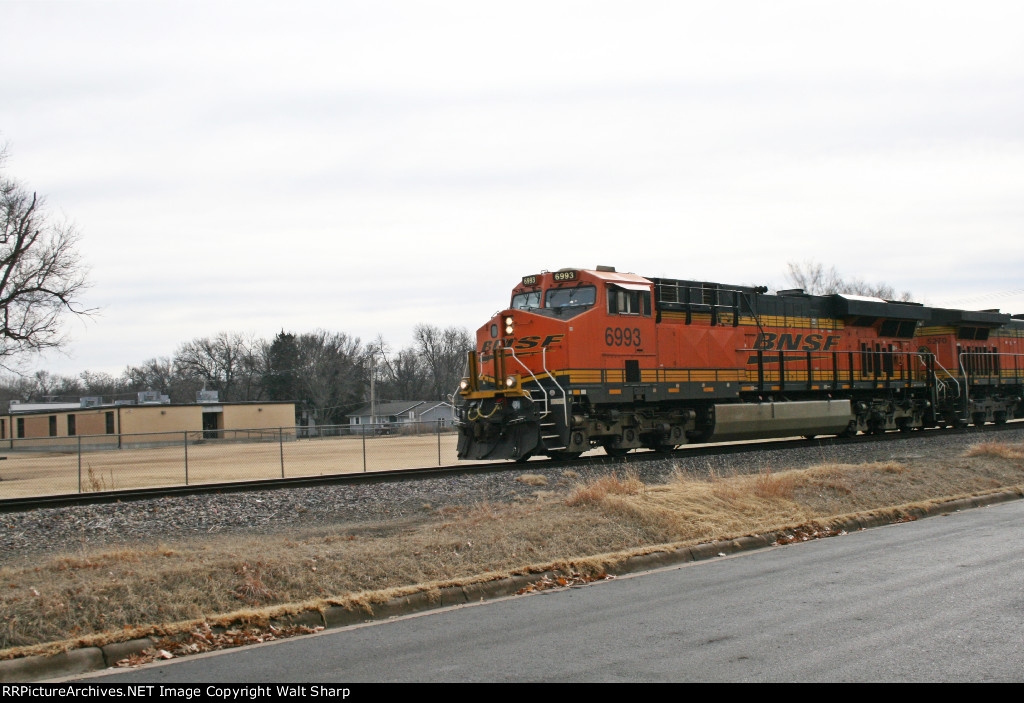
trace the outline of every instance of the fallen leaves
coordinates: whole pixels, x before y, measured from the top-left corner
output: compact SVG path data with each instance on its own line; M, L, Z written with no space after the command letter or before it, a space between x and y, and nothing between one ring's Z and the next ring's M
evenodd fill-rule
M547 590L557 588L585 585L595 581L612 579L615 577L606 573L602 573L594 575L584 575L576 572L572 572L567 576L544 576L536 582L528 585L516 592L519 595Z
M804 542L813 539L818 539L835 536L839 536L847 534L845 530L826 528L820 528L809 526L801 526L783 533L773 542L773 546L790 544L798 542Z
M297 625L276 626L271 624L264 627L252 626L226 629L214 628L205 622L180 639L169 638L161 641L153 647L136 654L131 655L116 662L117 667L134 667L154 661L218 650L268 642L306 634L313 634L324 629L322 626L312 627Z

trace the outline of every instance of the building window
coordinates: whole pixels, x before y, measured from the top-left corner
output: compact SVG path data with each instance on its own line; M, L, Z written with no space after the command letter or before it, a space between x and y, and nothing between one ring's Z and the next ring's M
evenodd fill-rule
M57 416L53 415L48 417L49 423L49 436L53 437L57 436Z
M25 434L25 429L24 418L17 418L17 438L24 438Z
M69 414L67 417L67 432L68 436L76 436L76 416L73 414Z
M105 413L105 420L106 426L105 428L106 434L115 434L114 415L114 411L109 411Z

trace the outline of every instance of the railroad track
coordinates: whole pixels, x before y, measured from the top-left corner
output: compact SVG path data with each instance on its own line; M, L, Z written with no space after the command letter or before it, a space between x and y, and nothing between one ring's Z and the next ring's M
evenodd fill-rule
M447 466L286 478L210 483L196 485L130 489L5 499L0 499L0 514L20 512L43 508L78 506L152 499L161 497L274 490L326 485L367 485L455 476L504 472L533 468L537 470L587 465L613 466L663 460L674 455L696 457L723 455L815 445L832 447L863 443L898 441L922 436L922 433L940 433L944 435L996 433L1024 427L1024 420L998 425L957 429L952 428L864 435L846 438L826 437L811 439L795 438L710 444L690 444L670 452L643 451L616 458L604 455L565 460L536 460L525 463L465 463Z

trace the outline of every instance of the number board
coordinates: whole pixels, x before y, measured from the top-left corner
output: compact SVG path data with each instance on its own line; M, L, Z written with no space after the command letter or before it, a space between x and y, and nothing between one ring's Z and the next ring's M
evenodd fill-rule
M537 285L537 275L531 275L529 276L525 276L522 280L522 284L528 286L533 286Z
M571 281L576 280L577 276L577 271L560 271L553 273L553 281Z

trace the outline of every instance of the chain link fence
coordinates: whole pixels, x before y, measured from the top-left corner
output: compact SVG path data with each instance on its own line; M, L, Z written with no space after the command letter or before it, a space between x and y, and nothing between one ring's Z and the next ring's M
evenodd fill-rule
M323 426L241 430L208 430L133 434L5 439L0 442L0 499L113 490L378 471L454 464L456 460L457 431L442 421L437 422Z

